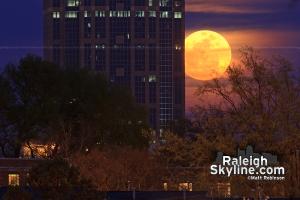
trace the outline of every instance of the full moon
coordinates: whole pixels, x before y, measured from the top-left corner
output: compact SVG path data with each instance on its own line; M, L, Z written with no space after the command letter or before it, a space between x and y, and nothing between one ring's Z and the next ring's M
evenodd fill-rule
M223 75L230 64L232 56L231 52L231 48L228 42L223 36L218 33L212 31L204 30L195 32L188 36L185 41L185 60L186 74L191 77L198 80L209 80L223 76Z

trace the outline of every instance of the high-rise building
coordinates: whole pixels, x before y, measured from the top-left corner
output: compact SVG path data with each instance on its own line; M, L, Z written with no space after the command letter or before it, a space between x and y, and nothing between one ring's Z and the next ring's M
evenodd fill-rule
M157 131L166 127L170 122L184 117L185 91L184 59L185 17L185 0L44 0L44 58L58 64L63 67L81 67L90 68L105 74L110 81L130 87L138 103L145 104L148 109L150 125Z

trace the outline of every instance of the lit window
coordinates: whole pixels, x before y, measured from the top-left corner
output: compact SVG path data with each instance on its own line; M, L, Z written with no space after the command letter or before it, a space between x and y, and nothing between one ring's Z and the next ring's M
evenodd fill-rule
M144 11L136 11L136 17L144 17L145 14Z
M11 186L19 186L20 184L20 179L19 174L9 174L8 177L8 185Z
M179 45L175 45L175 50L181 51L180 50L183 48Z
M99 45L96 45L95 48L98 49L105 49L105 45L103 44Z
M105 17L105 11L95 11L95 17Z
M192 183L180 183L179 186L178 190L179 188L179 191L192 191Z
M182 12L174 12L174 18L177 19L181 19L182 17Z
M169 18L169 12L168 11L164 11L160 13L160 17L163 18Z
M68 11L65 13L65 17L68 18L77 18L77 14L79 14L75 11Z
M78 0L68 0L67 5L69 7L76 7L80 5L80 1Z
M149 0L149 6L153 6L153 0Z
M84 16L85 18L90 17L91 17L91 12L87 11L84 11Z
M130 11L110 11L110 17L119 17L117 18L122 17L130 17Z
M159 4L161 5L159 6L165 7L169 5L170 4L170 0L160 0Z
M53 16L54 19L59 19L60 17L60 12L53 12L52 16Z
M149 82L156 82L157 78L156 80L156 75L149 75Z
M149 17L156 17L156 11L149 11Z
M135 90L134 90L136 101L137 103L141 104L145 103L146 99L145 100L146 94L145 86L146 88L145 81L145 77L143 76L136 76L135 79Z

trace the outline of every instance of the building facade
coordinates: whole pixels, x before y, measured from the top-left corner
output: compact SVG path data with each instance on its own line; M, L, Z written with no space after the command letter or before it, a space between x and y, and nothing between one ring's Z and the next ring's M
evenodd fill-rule
M34 159L14 158L0 158L0 187L13 186L27 186L27 185L30 169L42 162L44 160L40 159Z
M92 69L105 74L108 80L131 88L137 103L143 104L147 107L149 115L149 122L154 130L161 130L168 126L170 121L175 121L184 117L185 94L184 55L185 25L185 0L44 0L44 58L66 68L83 67Z

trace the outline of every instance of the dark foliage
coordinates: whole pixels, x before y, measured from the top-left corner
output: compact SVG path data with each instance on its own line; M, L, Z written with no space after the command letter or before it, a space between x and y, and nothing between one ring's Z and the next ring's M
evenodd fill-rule
M100 147L106 144L125 145L136 147L144 147L148 145L148 141L146 137L147 123L145 110L136 104L128 89L121 86L114 85L106 81L101 74L83 69L73 70L63 70L54 64L44 61L37 57L29 56L20 61L18 65L8 65L4 71L0 76L0 88L1 92L0 99L0 147L4 156L8 156L19 157L22 145L35 141L53 144L54 148L52 152L53 155L61 154L66 157L75 151L84 151L91 148Z

